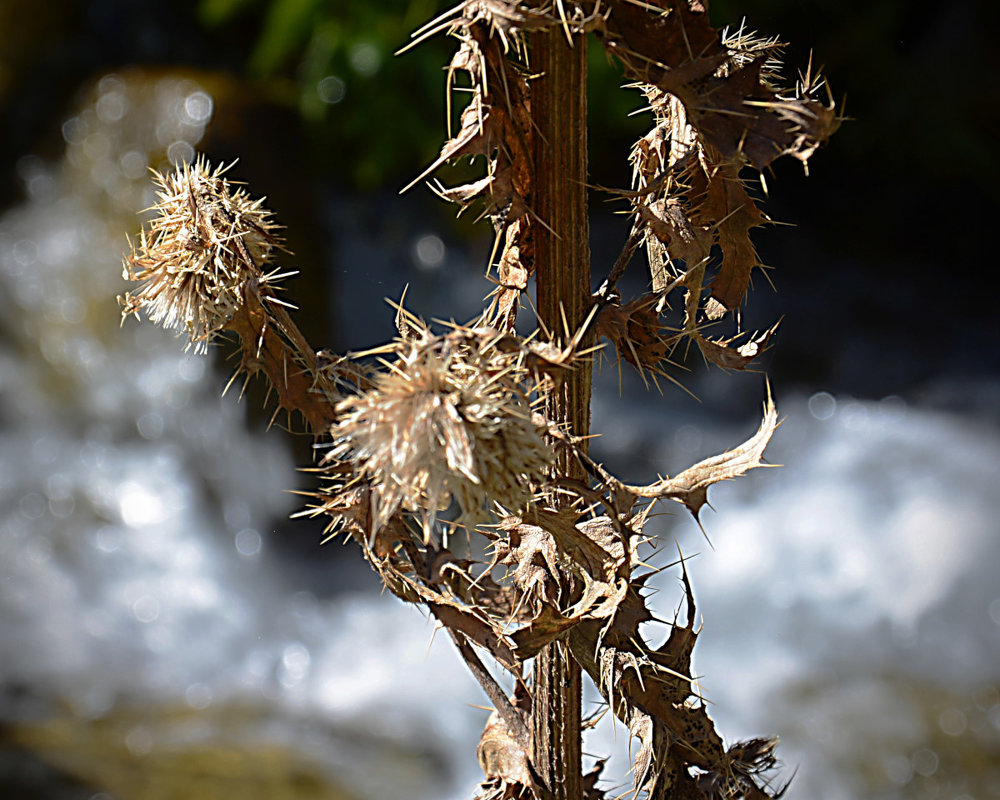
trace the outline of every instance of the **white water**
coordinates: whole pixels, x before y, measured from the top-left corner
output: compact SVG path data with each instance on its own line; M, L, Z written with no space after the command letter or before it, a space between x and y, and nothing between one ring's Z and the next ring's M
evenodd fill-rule
M340 778L372 797L467 797L478 776L473 752L485 715L467 704L485 702L442 636L430 647L432 628L418 613L386 597L354 593L323 602L297 587L295 573L278 566L268 547L271 525L293 507L284 489L298 483L279 433L251 432L234 399L218 399L221 378L209 360L181 354L181 343L148 326L118 328L114 295L122 291L117 263L136 208L149 204L144 167L158 150L188 158L211 115L211 97L191 82L106 78L91 101L64 128L69 153L61 165L21 162L28 200L0 219L0 617L0 683L25 685L85 717L100 717L125 696L207 707L233 697L250 698L275 714L271 735L322 758ZM864 797L854 764L873 753L879 797L910 797L951 763L933 741L976 739L995 749L1000 735L1000 698L995 691L1000 653L999 433L986 419L922 409L895 399L871 402L819 395L778 399L785 421L768 456L786 465L715 489L703 517L715 551L682 515L673 533L664 525L664 561L672 557L674 532L686 553L701 553L689 565L705 626L695 660L721 729L730 738L780 732L785 760L800 769L787 798ZM624 458L638 440L656 463L690 462L740 441L754 430L713 430L696 418L678 433L664 423L653 396L641 405L601 394L595 415L633 431L608 448ZM388 742L422 753L427 766L401 776L379 766L378 748ZM666 574L655 603L668 620L681 597L676 575ZM625 751L626 736L603 731L586 748L596 755ZM620 755L608 768L613 782L626 782L627 760ZM958 774L940 798L970 797ZM925 709L905 687L918 684L936 699ZM313 735L301 734L303 717L314 722Z
M785 420L768 451L769 461L787 466L758 472L712 490L713 511L702 514L714 552L691 522L682 523L677 533L685 552L700 552L689 567L705 626L695 654L695 667L722 731L730 738L779 733L784 741L780 753L786 763L799 769L788 798L847 798L868 796L858 773L860 762L871 764L884 796L962 797L966 791L960 772L942 754L939 771L926 766L935 741L953 749L962 735L976 735L988 750L1000 741L1000 699L995 688L1000 668L1000 539L998 481L1000 433L986 422L906 406L898 397L871 403L819 393L809 398L789 398L780 405ZM661 594L660 615L668 619L678 600L668 592ZM941 784L933 791L924 784L936 775Z

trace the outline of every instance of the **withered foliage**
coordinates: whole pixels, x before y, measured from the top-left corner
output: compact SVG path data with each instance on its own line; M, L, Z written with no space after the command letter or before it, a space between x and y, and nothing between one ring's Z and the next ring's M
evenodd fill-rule
M590 459L580 441L545 416L546 401L582 358L583 329L559 347L543 336L521 337L513 325L534 268L532 236L545 222L533 209L531 35L560 27L568 38L593 33L648 102L653 125L632 149L633 187L615 192L630 204L634 227L617 261L610 266L586 323L642 375L668 376L668 357L680 341L693 341L710 363L742 370L765 348L774 332L710 339L703 327L731 314L736 320L758 261L749 233L768 221L743 179L746 169L761 171L782 154L806 161L839 124L822 82L808 72L791 90L779 85L777 41L713 30L703 2L604 0L592 2L467 0L414 35L418 40L444 31L460 43L448 69L448 87L459 81L468 98L458 128L420 179L459 157L483 157L485 176L457 187L433 186L442 197L490 217L497 237L496 288L480 320L437 333L399 306L399 339L365 353L341 356L311 349L276 296L277 271L265 272L282 243L266 210L202 161L156 179L161 189L155 219L126 258L125 276L141 285L123 299L124 314L145 314L204 348L217 333L235 332L241 345L240 374L264 373L278 396L278 408L300 412L321 444L320 484L306 513L329 519L328 533L352 539L394 595L425 607L446 630L496 709L479 744L484 798L551 797L532 762L531 697L525 667L544 647L556 642L578 662L635 741L634 790L650 798L759 798L779 796L766 779L775 762L773 739L724 743L692 678L691 657L698 634L694 596L681 558L685 613L670 623L664 644L653 646L641 625L656 621L646 602L645 583L657 572L645 564L653 544L644 532L651 511L660 501L676 500L697 518L710 486L758 467L779 420L769 395L758 433L734 449L648 485L627 484ZM642 244L650 266L650 293L624 302L616 286ZM515 694L509 697L481 660L483 650L514 678ZM583 782L586 798L599 798L600 764ZM684 293L674 328L665 319L674 290ZM557 463L581 468L561 475Z
M625 304L629 320L623 331L620 313L601 314L596 331L615 346L618 355L644 373L662 374L670 349L687 337L696 344L707 361L726 369L743 369L763 351L773 331L721 339L704 336L702 328L733 312L736 319L758 261L749 231L768 222L742 176L745 167L761 172L782 155L794 157L806 167L812 155L840 125L826 82L809 68L793 87L783 88L779 73L782 44L744 30L717 32L709 22L706 2L606 0L599 2L518 2L467 0L416 34L417 40L445 30L461 42L448 70L450 86L455 73L467 73L472 81L471 98L461 116L461 130L446 142L439 157L418 180L458 156L484 156L487 162L485 177L454 188L434 187L441 196L465 208L477 199L496 227L500 253L493 307L495 324L510 329L533 269L532 227L543 223L531 213L531 138L534 134L525 100L530 98L532 76L525 39L535 30L558 25L570 34L592 32L647 101L654 126L632 149L633 188L616 192L634 208L633 234L601 289L606 305L622 306L615 287L640 242L646 244L653 299ZM666 294L682 286L686 296L677 336L647 314L638 321L636 309L654 307L658 315L666 309Z

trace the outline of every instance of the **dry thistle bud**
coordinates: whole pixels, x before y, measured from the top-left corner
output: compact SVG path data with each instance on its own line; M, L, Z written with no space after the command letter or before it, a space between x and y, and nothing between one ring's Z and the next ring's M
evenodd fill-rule
M332 431L335 445L330 458L350 460L373 488L373 535L402 507L421 514L427 540L438 513L455 500L460 511L459 524L474 525L487 519L493 502L514 513L527 507L551 462L551 452L532 416L529 394L538 389L530 385L523 352L503 352L495 346L501 335L489 329L457 329L448 335L434 336L424 328L418 336L395 343L396 359L367 392L344 401L337 409L342 418Z
M123 316L145 312L154 323L186 334L197 349L204 352L211 337L226 325L243 303L243 290L248 280L268 281L261 271L274 247L282 247L269 211L262 206L263 199L251 200L244 190L235 189L223 176L229 167L213 168L201 157L192 165L184 164L168 175L152 171L159 188L158 201L151 209L156 214L148 229L141 233L138 245L131 243L131 252L124 260L123 278L141 283L136 293L127 293L122 300Z

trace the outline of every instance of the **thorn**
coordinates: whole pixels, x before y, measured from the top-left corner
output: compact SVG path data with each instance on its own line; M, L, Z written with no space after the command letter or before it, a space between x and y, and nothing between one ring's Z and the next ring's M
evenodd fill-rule
M270 430L274 424L278 416L282 409L282 406L278 405L276 408L269 421L267 426L267 430Z
M250 376L251 375L247 374L243 382L238 399L238 402L242 400L245 394L248 385L250 380Z

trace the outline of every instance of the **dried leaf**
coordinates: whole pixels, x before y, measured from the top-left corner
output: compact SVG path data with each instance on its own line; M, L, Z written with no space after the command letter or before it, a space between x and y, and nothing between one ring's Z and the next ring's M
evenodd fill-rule
M627 78L663 86L672 93L690 83L713 73L728 57L705 12L691 7L686 2L670 3L668 14L650 14L645 5L627 0L610 0L611 11L604 33L599 36L608 53L623 63Z
M673 478L667 478L648 486L624 485L625 489L638 497L649 498L670 498L683 503L696 516L707 500L707 490L712 484L737 477L754 468L762 466L761 460L765 448L778 425L777 413L769 392L764 409L764 419L756 434L737 448L705 460L685 470Z
M725 170L721 170L713 180L709 195L720 194L719 202L712 205L713 222L716 227L719 245L722 252L722 261L719 273L710 285L714 299L730 310L738 308L747 292L752 270L760 264L749 231L769 221L748 194L742 182L734 175L727 175Z
M623 560L624 549L620 540L616 541L610 537L603 537L604 525L593 519L578 523L579 513L571 509L556 511L538 508L532 510L528 518L542 528L552 537L560 552L597 580L613 580ZM610 520L602 516L606 523L611 526Z
M509 670L514 671L518 669L520 661L492 621L485 620L482 614L474 612L434 592L430 597L424 587L419 587L418 591L428 608L443 625L451 630L460 632L473 642L484 648ZM435 594L441 601L430 599ZM415 588L420 585L413 584Z
M498 268L498 285L493 294L492 306L489 316L490 323L499 330L513 334L520 297L527 288L534 264L533 221L526 215L512 222L503 221L507 228L503 231L504 245Z
M681 259L689 268L707 259L710 252L712 243L710 234L706 236L705 232L694 227L676 198L654 200L647 205L638 205L637 210L641 220L647 223L647 248L649 245L650 233L666 247L668 260ZM655 269L651 258L651 265L654 293L660 294L678 277L666 270L666 264L661 264Z
M832 105L804 97L781 97L761 80L761 71L772 54L765 54L727 76L707 81L695 100L687 103L693 121L708 142L728 160L742 155L756 170L764 170L778 157L788 154L804 162L839 128L839 120Z
M636 299L623 306L616 301L604 303L595 322L597 335L611 341L619 358L623 359L630 364L645 378L645 373L669 377L665 371L664 365L668 363L668 357L681 335L667 331L661 323L657 307L665 300L652 294ZM669 290L678 284L675 277L672 282L663 288Z
M652 718L648 714L637 713L632 716L629 726L629 732L632 737L639 740L640 746L633 761L633 772L636 791L649 791L654 787L649 784L655 784L655 778L652 774L658 760L654 752L654 727Z
M453 202L461 206L463 210L474 200L489 189L493 181L492 176L487 176L476 181L447 189L437 181L432 187L436 194L449 202Z
M486 778L496 778L526 787L533 788L537 785L531 768L530 758L511 733L498 713L493 711L482 734L477 750L477 758Z
M705 358L709 361L724 369L733 369L740 370L744 369L762 353L773 335L777 329L779 322L775 325L738 347L730 347L731 341L718 341L703 337L698 331L691 334Z
M611 11L602 40L607 52L622 62L627 77L680 99L704 144L716 149L724 161L745 162L761 171L781 155L790 154L804 162L840 125L832 106L811 98L820 85L819 79L808 74L792 98L779 94L773 83L772 64L780 44L772 40L764 43L747 36L723 43L704 12L682 3L670 4L668 14L650 15L643 4L622 0L609 0Z
M501 529L507 532L507 540L497 544L495 563L513 567L512 581L522 593L537 602L542 601L557 602L559 592L560 562L558 550L552 537L545 529L535 525L513 523L509 518L500 524Z
M546 646L560 637L566 631L580 622L579 618L568 617L563 615L550 604L543 604L538 614L526 625L509 636L515 646L518 657L524 660L532 658Z

